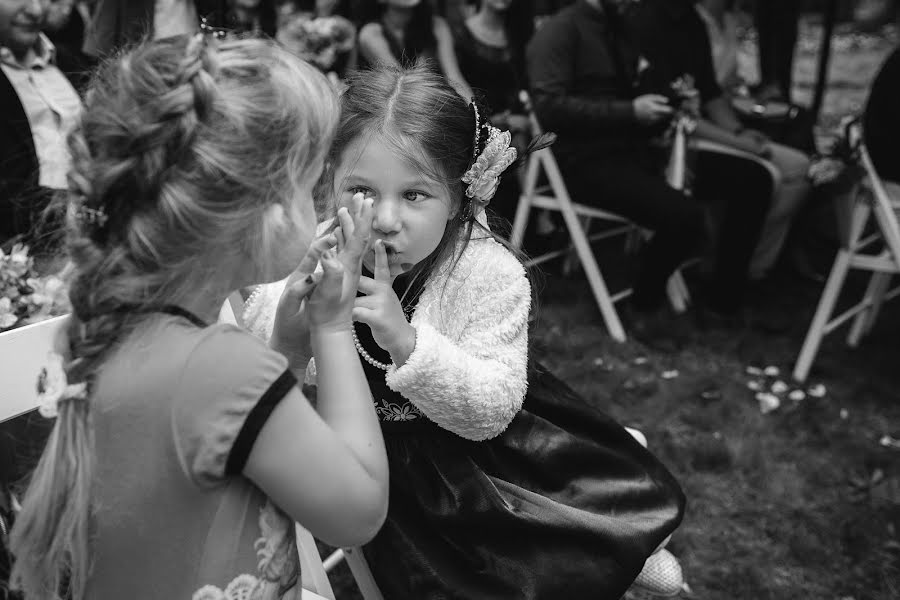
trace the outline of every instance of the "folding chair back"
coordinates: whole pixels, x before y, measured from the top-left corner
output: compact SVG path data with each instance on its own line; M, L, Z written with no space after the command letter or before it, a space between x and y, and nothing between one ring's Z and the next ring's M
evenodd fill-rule
M890 282L893 275L900 273L900 224L897 219L900 208L900 185L886 183L878 176L863 140L861 124L855 119L847 122L845 126L847 139L854 150L857 163L862 169L862 178L849 196L837 199L842 246L838 252L794 368L793 376L798 382L806 380L822 340L825 336L848 320L853 320L847 339L848 346L855 347L863 336L871 330L884 302L900 294L900 286L890 290ZM847 275L851 269L862 270L871 273L866 292L861 300L837 316L833 313ZM865 235L874 212L875 233Z
M642 235L650 234L626 218L614 213L572 201L552 150L548 146L533 153L527 159L523 188L514 221L510 238L511 246L521 248L532 208L548 210L560 213L570 236L574 250L582 266L609 333L616 341L625 341L626 335L614 304L632 293L630 288L611 295L591 247L591 242L620 235L630 235L638 232ZM685 311L688 300L687 288L679 271L675 271L668 284L668 298L677 312ZM520 96L527 109L533 136L541 135L542 129L532 108L527 93L523 91ZM594 219L613 224L611 228L589 237L582 221L589 223ZM567 248L531 258L526 264L530 267L570 253ZM542 173L546 179L547 185L537 186Z
M37 385L38 378L48 363L48 356L55 351L59 351L59 334L68 321L68 316L61 316L9 331L0 334L0 403L0 422L14 418L37 408L39 403Z

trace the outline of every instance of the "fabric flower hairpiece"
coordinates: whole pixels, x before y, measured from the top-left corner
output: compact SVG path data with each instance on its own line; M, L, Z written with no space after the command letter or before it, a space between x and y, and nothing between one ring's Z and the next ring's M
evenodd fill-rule
M39 403L38 412L45 418L51 419L58 417L58 408L60 400L83 400L87 398L87 383L69 384L64 368L62 356L54 352L48 354L46 366L42 369L37 381L37 391Z
M496 193L502 173L517 160L517 150L511 146L511 135L509 131L502 131L495 127L486 124L482 126L488 130L488 137L484 149L477 154L472 165L461 178L464 183L468 184L465 195L477 203L479 208L486 206ZM477 153L479 134L482 127L477 106L473 103L476 121L474 146Z

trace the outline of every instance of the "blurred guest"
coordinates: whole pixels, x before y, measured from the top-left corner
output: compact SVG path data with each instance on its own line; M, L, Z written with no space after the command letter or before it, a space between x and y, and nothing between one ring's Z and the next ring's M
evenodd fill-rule
M291 0L278 5L278 25L276 39L293 52L307 60L335 79L342 79L356 68L357 59L356 36L356 28L350 20L350 2L346 0Z
M554 150L573 198L618 213L655 233L644 249L642 266L631 297L631 328L638 337L666 336L670 328L664 311L666 283L673 271L698 250L705 235L706 210L699 200L717 204L724 211L723 232L716 250L714 274L706 289L705 306L716 315L708 321L729 325L741 308L748 264L767 208L772 187L763 168L728 157L703 156L698 162L694 198L668 185L651 140L667 128L674 111L664 90L644 92L637 86L647 63L641 59L624 25L623 13L631 3L627 0L581 0L551 17L538 29L528 48L528 72L535 108L544 127L559 134Z
M66 75L80 69L62 49L57 49L41 31L47 16L47 3L41 0L0 0L0 138L3 142L0 146L0 244L17 237L33 243L41 240L52 228L52 222L39 231L37 225L55 190L67 188L66 175L71 161L66 144L66 136L75 123L81 108L80 96Z
M865 109L863 125L865 141L873 162L878 173L882 178L900 184L900 160L898 160L897 145L900 138L900 77L900 47L890 54L881 67L872 85Z
M521 153L527 144L531 134L529 123L519 97L519 92L528 88L525 61L525 48L534 31L532 0L480 0L477 12L455 28L455 46L460 69L477 94L483 94L485 102L492 112L491 121L498 128L511 131L514 145ZM515 213L519 192L516 178L509 177L504 179L491 205L492 211L511 223Z
M96 0L92 21L85 43L84 51L92 56L101 57L108 56L124 46L137 43L148 34L158 38L171 36L195 31L198 25L198 11L194 0ZM200 11L204 14L210 11Z
M697 83L703 115L696 132L697 137L710 140L744 153L746 159L760 161L778 177L778 187L750 265L750 278L761 279L771 270L784 247L793 219L809 197L810 186L807 178L810 162L808 156L797 150L771 141L761 132L745 128L732 107L731 100L718 84L713 62L713 53L705 25L692 0L643 0L632 16L631 23L640 49L650 65L645 76L661 88L686 74L691 75Z
M421 0L378 0L378 18L363 26L359 35L360 66L371 66L379 64L411 64L419 58L434 59L441 71L461 96L467 100L472 97L472 89L460 70L455 51L452 33L445 19L435 15L430 2Z
M777 98L787 102L791 102L792 73L795 47L797 42L800 5L799 0L756 0L755 9L755 19L758 36L759 64L761 79L757 95L763 100Z

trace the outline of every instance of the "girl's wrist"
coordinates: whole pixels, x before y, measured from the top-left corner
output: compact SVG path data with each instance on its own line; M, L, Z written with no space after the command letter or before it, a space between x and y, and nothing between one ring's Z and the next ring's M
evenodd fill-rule
M394 344L388 350L391 356L394 366L401 367L407 361L415 349L416 343L416 329L411 325L406 323L396 338Z

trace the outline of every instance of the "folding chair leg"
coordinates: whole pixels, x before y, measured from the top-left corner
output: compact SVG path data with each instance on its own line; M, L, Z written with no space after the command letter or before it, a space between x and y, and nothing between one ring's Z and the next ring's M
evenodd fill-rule
M600 309L606 325L612 338L620 342L624 342L626 338L624 329L587 239L576 220L575 226L569 228L575 248L583 267L593 293Z
M344 548L344 555L353 575L354 579L362 594L364 600L383 600L383 597L377 585L360 548L355 546L354 548Z
M676 313L682 313L686 311L689 297L687 287L681 274L680 271L676 271L669 279L667 283L667 291L669 298L671 304Z
M534 197L538 174L539 160L537 157L533 156L528 160L523 191L520 197L510 237L510 242L513 247L519 249L521 248L531 209L531 203Z
M873 272L862 301L866 306L855 317L847 338L847 344L852 347L856 347L862 337L870 328L876 317L890 280L890 275L882 272Z
M305 589L313 592L329 600L335 600L335 596L323 565L314 539L311 533L300 525L296 523L296 539L299 553L301 568L301 586Z
M800 383L806 380L822 339L847 274L851 257L850 252L842 248L838 253L804 342L793 372L793 378Z
M865 324L863 332L864 335L870 332L879 314L885 300L886 295L889 289L893 275L889 273L878 273L881 277L873 298L872 310Z

